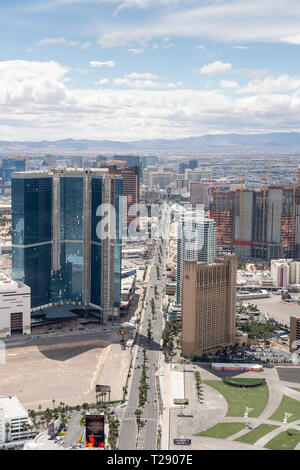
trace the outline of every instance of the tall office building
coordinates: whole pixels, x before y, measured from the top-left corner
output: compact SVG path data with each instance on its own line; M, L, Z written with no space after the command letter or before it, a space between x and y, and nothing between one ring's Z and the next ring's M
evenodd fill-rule
M138 218L139 214L138 209L134 206L140 203L140 166L128 167L125 161L112 160L110 161L105 161L97 162L98 168L107 168L111 175L121 175L123 182L123 196L127 198L127 204L123 206L123 221L128 227L130 223Z
M47 154L45 156L44 154L44 159L42 164L43 166L47 166L54 167L56 163L56 157L55 155Z
M194 169L198 167L198 160L189 160L189 167L190 169Z
M290 352L300 351L300 317L290 317Z
M224 259L216 259L214 263L200 263L196 261L186 261L184 267L182 301L182 352L183 356L190 358L208 353L214 353L231 346L235 345L236 317L236 291L237 269L237 259L235 255L225 255Z
M189 164L184 162L180 162L182 163L179 163L179 174L185 174L185 170L189 168Z
M139 176L141 181L142 181L143 175L143 169L141 157L136 155L116 155L112 158L115 160L117 160L122 161L127 163L127 167L139 167L139 172L140 170Z
M12 180L12 232L13 254L13 278L24 282L31 288L32 308L53 304L73 302L84 307L93 306L102 310L105 317L117 316L120 305L121 263L121 230L119 216L122 212L121 202L122 190L122 179L117 176L112 176L104 169L77 170L73 169L54 170L20 173L14 173ZM116 228L113 238L99 236L101 216L115 223ZM99 212L100 204L112 204L116 209L115 213L108 216ZM105 229L105 223L101 229Z
M154 166L157 165L158 161L158 158L154 156L143 156L142 158L141 156L142 173L144 169L150 166Z
M178 224L177 255L177 275L176 298L177 302L181 303L182 283L182 278L184 263L187 260L194 260L204 262L213 262L216 255L216 225L214 220L206 218L193 212L189 212L185 211L180 217Z
M123 207L124 214L123 221L129 226L130 223L138 219L139 215L139 212L136 206L140 203L140 166L135 166L133 167L126 168L121 168L116 170L115 174L121 176L123 181L123 196L127 198L127 207ZM137 228L139 225L137 221Z
M8 157L3 159L2 162L2 177L4 182L10 182L11 180L11 175L13 172L26 171L27 167L27 157L20 157L10 156Z

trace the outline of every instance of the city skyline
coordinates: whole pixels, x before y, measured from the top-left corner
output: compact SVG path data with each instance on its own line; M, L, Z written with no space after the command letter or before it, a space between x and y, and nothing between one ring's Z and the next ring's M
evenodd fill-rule
M80 138L130 140L195 136L213 133L244 133L299 130L300 78L296 59L300 41L300 7L295 0L290 0L283 5L278 1L259 2L175 0L55 0L49 1L31 0L24 5L20 0L14 0L1 8L0 104L0 133L3 140L54 140L62 138Z

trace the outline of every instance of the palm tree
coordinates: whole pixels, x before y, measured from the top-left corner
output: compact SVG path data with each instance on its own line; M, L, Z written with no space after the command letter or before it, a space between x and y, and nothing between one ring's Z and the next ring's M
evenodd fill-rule
M8 442L9 434L11 426L9 423L6 423L5 426L6 438L6 442Z
M142 410L138 408L139 409L136 409L135 413L137 426L139 430L139 428L141 419L142 411Z

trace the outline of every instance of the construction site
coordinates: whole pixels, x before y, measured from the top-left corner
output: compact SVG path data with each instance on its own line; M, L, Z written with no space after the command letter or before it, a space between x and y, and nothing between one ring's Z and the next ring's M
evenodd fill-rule
M288 187L277 185L267 186L268 176L272 165L271 163L263 179L263 186L259 189L250 189L245 186L245 179L241 177L237 169L235 169L240 181L240 189L228 191L221 191L217 188L213 191L210 210L210 216L216 221L217 231L217 243L219 251L235 253L241 260L268 260L282 258L300 258L300 171L297 164L292 185Z

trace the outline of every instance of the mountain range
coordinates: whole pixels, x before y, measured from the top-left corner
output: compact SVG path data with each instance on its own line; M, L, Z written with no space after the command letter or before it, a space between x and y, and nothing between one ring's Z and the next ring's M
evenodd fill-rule
M145 140L140 140L129 142L125 142L106 140L72 139L66 139L54 141L39 141L41 142L27 141L22 142L14 141L0 141L0 156L11 155L34 155L38 156L47 153L59 155L76 155L91 156L103 153L120 153L125 154L129 152L135 154L172 154L176 155L191 154L201 154L206 153L217 154L221 153L244 154L254 153L265 154L271 153L280 154L288 154L300 152L300 133L296 132L276 132L278 133L255 134L227 134L207 135L184 138Z

